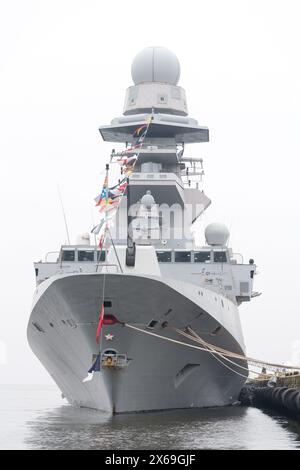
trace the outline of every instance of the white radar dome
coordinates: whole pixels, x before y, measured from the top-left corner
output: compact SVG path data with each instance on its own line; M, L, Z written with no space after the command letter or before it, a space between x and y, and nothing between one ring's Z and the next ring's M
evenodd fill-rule
M147 191L145 195L144 194L141 200L141 203L148 209L150 209L155 203L154 197L152 196L151 191Z
M177 85L180 75L180 65L177 57L173 52L166 48L162 47L147 47L138 53L132 62L131 73L134 84L137 85L146 82L161 82L173 85Z
M205 238L208 245L212 245L225 246L229 238L230 233L229 232L228 228L223 224L219 223L211 223L206 227L205 232Z

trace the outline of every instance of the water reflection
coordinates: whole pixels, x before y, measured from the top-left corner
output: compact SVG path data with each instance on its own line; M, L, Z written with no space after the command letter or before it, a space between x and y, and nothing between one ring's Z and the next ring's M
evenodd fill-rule
M133 414L124 414L111 417L105 414L91 410L83 409L75 409L70 406L63 406L50 411L41 413L34 419L26 422L28 432L25 441L26 448L53 449L164 449L287 449L297 448L299 444L297 437L288 426L284 429L285 420L274 419L260 410L236 407L199 410L195 409Z
M232 407L201 410L196 409L134 414L126 414L113 416L86 409L76 409L68 405L61 406L60 394L56 388L13 386L0 386L0 449L146 449L151 450L162 449L300 449L300 424L292 419L288 419L253 408Z

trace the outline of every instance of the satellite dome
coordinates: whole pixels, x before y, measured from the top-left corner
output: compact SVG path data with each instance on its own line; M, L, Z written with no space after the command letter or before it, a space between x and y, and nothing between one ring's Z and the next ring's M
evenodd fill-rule
M148 190L145 195L144 194L141 200L141 204L142 204L148 209L150 209L155 203L154 197L152 196L151 191Z
M222 246L226 245L227 242L230 234L228 229L224 224L218 223L211 223L206 227L205 232L205 238L208 245L215 245Z
M161 47L147 47L138 53L132 62L131 73L134 84L137 85L146 82L160 82L167 83L171 85L177 85L180 75L180 65L177 56L167 48Z

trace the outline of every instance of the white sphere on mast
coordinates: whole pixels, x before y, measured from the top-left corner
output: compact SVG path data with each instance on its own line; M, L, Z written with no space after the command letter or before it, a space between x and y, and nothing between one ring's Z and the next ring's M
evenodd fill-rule
M180 65L177 56L170 50L164 47L147 47L138 53L132 62L131 73L134 84L138 85L145 82L158 82L165 83L176 86L179 80L180 74Z
M211 223L206 227L205 232L205 238L208 245L225 246L229 238L230 234L229 230L228 229L224 224L218 223Z
M155 206L155 201L153 195L152 197L151 191L148 190L143 196L141 199L141 204L142 204L148 209L150 209L154 204Z

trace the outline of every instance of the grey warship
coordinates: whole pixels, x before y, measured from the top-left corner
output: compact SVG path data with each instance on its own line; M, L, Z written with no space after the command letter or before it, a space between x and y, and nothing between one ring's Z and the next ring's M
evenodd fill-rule
M136 55L131 68L133 83L126 92L123 115L100 127L100 134L105 142L126 146L126 157L136 156L135 165L127 179L126 188L103 248L90 235L81 236L76 244L63 245L52 262L48 253L43 261L35 263L36 287L27 332L30 347L71 404L114 413L229 405L235 402L248 374L245 349L239 314L239 306L254 297L253 284L256 267L252 259L247 263L228 246L229 230L221 223L212 223L204 229L206 244L200 247L194 232L201 229L200 217L211 202L202 189L203 158L187 156L187 145L209 142L209 130L188 116L185 90L179 86L180 64L175 54L163 47L148 47ZM147 122L147 131L143 143L137 150L135 146L134 131ZM95 340L100 308L103 303L104 312L100 343ZM232 362L216 352L224 349L240 356ZM109 168L118 157L118 150L113 149Z

